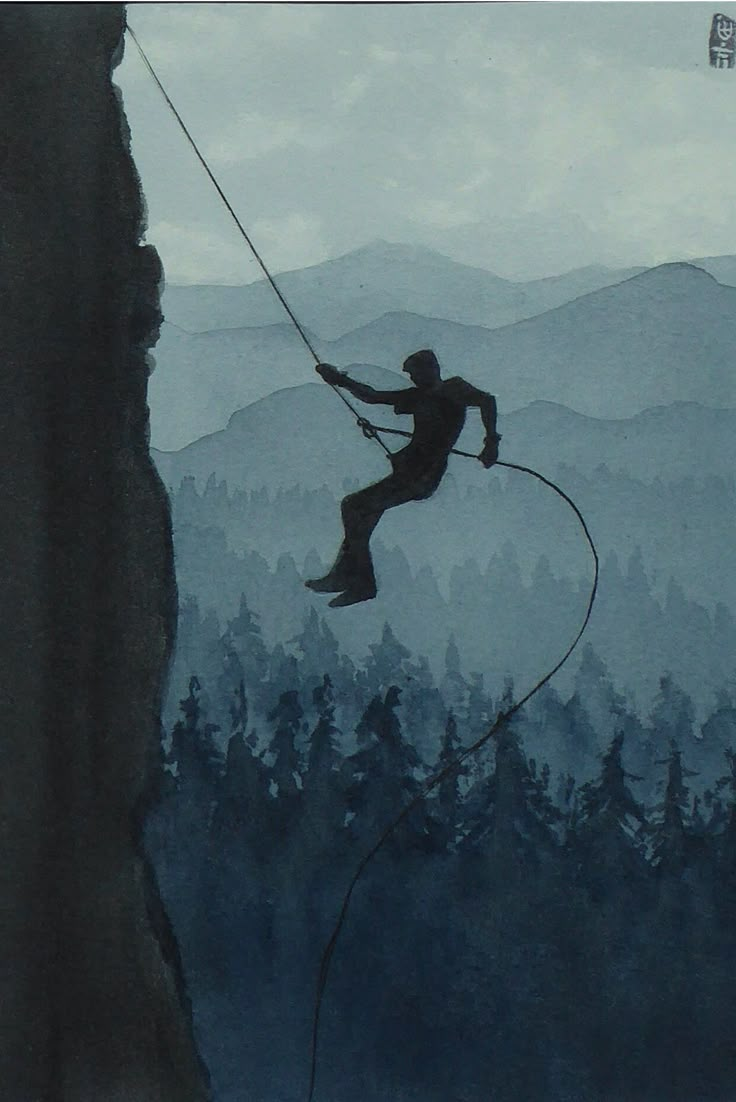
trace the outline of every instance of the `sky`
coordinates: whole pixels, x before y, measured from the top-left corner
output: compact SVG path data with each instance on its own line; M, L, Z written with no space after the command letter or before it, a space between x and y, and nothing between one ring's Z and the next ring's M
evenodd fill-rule
M736 252L736 143L733 138L736 70L712 70L707 63L711 3L631 3L315 4L128 4L128 19L155 69L268 266L275 272L316 264L378 239L426 246L514 281L537 278L592 264L622 267ZM244 284L261 274L130 41L114 79L121 88L148 208L148 240L159 248L168 282Z

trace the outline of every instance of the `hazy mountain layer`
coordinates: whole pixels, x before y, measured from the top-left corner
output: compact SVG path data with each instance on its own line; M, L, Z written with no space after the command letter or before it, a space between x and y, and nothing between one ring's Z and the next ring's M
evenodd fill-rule
M651 406L686 400L719 407L736 403L733 345L727 320L736 310L736 289L723 286L702 270L689 265L667 265L591 294L529 320L494 330L454 323L409 313L391 313L333 342L311 338L319 356L338 365L371 364L395 370L410 351L429 346L437 351L447 375L460 374L497 394L501 410L509 411L539 399L562 404L595 417L629 417ZM272 392L313 378L313 361L292 325L223 330L191 336L165 323L156 353L157 366L150 383L153 444L171 449L222 427L235 409L254 402Z
M599 417L627 417L651 406L683 400L724 407L736 402L733 341L726 320L736 308L736 289L723 286L702 270L688 265L666 265L576 300L538 317L492 331L403 314L388 315L330 345L330 353L338 363L371 362L390 368L411 349L427 345L435 349L448 374L458 373L497 393L503 409L512 409L537 399L560 402L580 412Z
M596 289L619 282L641 269L619 271L593 265L560 276L523 283L514 283L481 269L459 264L428 248L377 242L333 260L276 276L278 285L301 321L324 339L334 339L391 311L406 310L453 321L492 328L530 317ZM167 286L162 307L169 322L192 333L221 328L262 327L284 322L284 310L266 279L243 287L215 286Z
M227 481L229 489L276 489L299 485L307 490L325 485L338 493L346 481L367 481L387 473L386 461L379 447L363 438L353 418L332 391L321 383L281 390L232 415L226 429L198 440L177 452L153 452L164 482L175 489L185 476L193 476L202 487L211 474ZM624 473L648 483L660 478L664 483L684 478L731 477L736 467L736 410L709 409L690 402L650 409L625 420L604 420L588 417L551 403L539 402L500 417L501 458L552 473L567 466L589 477L602 464L615 473ZM469 460L452 458L449 472L461 485L484 486L496 476ZM471 410L460 447L479 451L483 434L479 416ZM377 423L405 428L412 420L394 416L390 408L362 407ZM394 374L363 371L363 377L377 385L402 386L402 379ZM385 437L393 450L401 446L400 438Z
M725 285L736 286L736 257L727 255L702 258L689 261L692 264L708 272L721 283Z

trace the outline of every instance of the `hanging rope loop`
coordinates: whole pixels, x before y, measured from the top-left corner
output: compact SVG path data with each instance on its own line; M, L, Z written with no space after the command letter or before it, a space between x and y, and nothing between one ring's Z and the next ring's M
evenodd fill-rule
M505 710L500 710L489 729L471 744L458 753L456 757L424 784L417 794L404 806L360 861L347 888L331 935L322 956L316 990L312 1028L312 1050L307 1102L313 1102L316 1088L320 1018L333 956L346 919L353 894L365 870L395 831L415 809L446 779L458 771L467 759L473 756L493 738L552 678L568 660L580 641L589 623L597 594L599 578L599 555L583 515L573 500L555 482L529 467L500 461L493 465L530 475L551 489L571 508L584 534L593 562L593 580L582 622L572 641L560 658L526 693Z

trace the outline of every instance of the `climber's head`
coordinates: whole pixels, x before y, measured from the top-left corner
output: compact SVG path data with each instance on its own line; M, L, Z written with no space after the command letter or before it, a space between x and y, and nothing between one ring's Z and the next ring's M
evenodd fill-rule
M430 387L440 380L440 365L433 351L425 349L416 352L409 356L404 362L402 370L407 373L414 384L419 387Z

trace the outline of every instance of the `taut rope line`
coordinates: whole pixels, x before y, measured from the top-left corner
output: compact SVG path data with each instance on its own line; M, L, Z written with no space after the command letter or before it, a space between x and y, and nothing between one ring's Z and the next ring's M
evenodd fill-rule
M250 236L241 222L205 158L168 94L129 23L126 21L126 28L131 37L146 68L150 74L190 145L246 243L316 364L320 364L320 358L306 333L270 272ZM329 384L337 395L350 410L360 424L362 420L360 413L336 386ZM378 435L366 433L364 429L364 435L375 440L389 456L390 451Z

